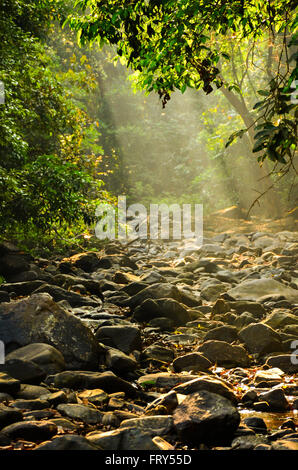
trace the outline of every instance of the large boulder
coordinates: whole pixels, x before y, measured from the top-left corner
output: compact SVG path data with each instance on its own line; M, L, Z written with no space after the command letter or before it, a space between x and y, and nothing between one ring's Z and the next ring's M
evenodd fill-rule
M248 367L250 364L250 360L248 355L246 351L242 346L232 345L224 341L214 340L209 340L200 345L197 351L202 353L203 355L213 363L215 363L220 366L229 367Z
M65 300L73 307L88 306L98 307L101 302L99 299L95 300L87 296L83 296L73 291L69 291L61 287L57 286L51 285L45 283L37 288L34 292L35 294L40 293L47 293L57 302Z
M63 355L54 347L48 344L42 343L33 343L22 347L15 350L7 355L6 356L6 361L13 359L21 359L25 361L31 361L36 364L40 366L47 374L54 374L65 370L65 361Z
M191 319L187 310L184 306L175 300L168 298L163 299L147 299L143 301L141 305L136 308L133 315L133 319L140 322L147 322L155 318L163 317L167 318L172 321L173 324L177 326L183 325Z
M127 300L123 302L123 306L129 306L133 310L145 300L148 299L172 299L185 304L190 307L197 306L201 304L200 298L196 298L186 292L179 289L175 286L171 284L167 283L156 283L145 288Z
M124 392L129 396L136 396L136 388L127 381L120 378L111 371L104 372L82 371L65 371L58 374L48 377L47 381L51 382L56 388L85 389L101 389L108 393Z
M64 357L66 363L66 367L70 369L76 369L80 368L88 370L96 369L98 366L99 346L94 336L88 327L83 324L80 320L57 305L49 294L44 293L40 294L35 294L28 298L18 301L0 304L0 323L1 339L5 343L7 351L33 343L46 343L58 349Z
M140 350L142 345L140 329L136 326L131 325L116 325L114 326L105 326L101 327L97 330L95 335L99 342L111 347L118 349L127 354L135 350Z
M298 302L298 290L287 286L273 279L269 278L264 278L262 279L258 279L248 280L244 281L237 286L227 291L228 297L233 300L241 300L262 301L272 297L273 298L281 297L292 303Z
M209 445L221 445L228 444L237 429L240 422L240 416L235 406L226 398L217 394L202 390L202 391L188 395L176 409L173 414L174 425L178 433L179 438L184 442L196 445L203 443Z
M274 352L283 352L283 346L279 334L274 331L271 327L262 323L252 323L244 328L239 332L239 336L249 351L254 354L263 355L267 353Z

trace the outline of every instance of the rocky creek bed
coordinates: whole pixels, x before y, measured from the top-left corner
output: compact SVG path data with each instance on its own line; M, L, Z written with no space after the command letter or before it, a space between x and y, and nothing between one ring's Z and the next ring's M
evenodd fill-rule
M0 339L5 345L5 363L0 366L0 450L190 450L194 449L237 450L298 450L298 355L298 253L297 232L283 230L279 232L222 233L204 239L204 245L200 247L192 240L165 243L138 241L128 246L112 241L100 252L93 251L76 254L68 258L47 260L26 255L9 243L0 243L0 274L7 281L0 286Z

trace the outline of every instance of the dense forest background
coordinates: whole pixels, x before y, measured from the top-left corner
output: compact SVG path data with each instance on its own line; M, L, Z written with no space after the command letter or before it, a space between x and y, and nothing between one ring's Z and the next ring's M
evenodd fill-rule
M266 97L264 90L272 77L284 70L293 70L297 56L293 35L281 28L273 37L264 35L252 41L250 37L237 41L232 30L220 39L229 60L219 59L217 65L221 76L230 86L217 88L211 93L189 87L175 91L164 107L157 93L146 94L141 88L139 73L126 65L113 46L96 44L79 46L76 32L67 24L61 27L72 10L73 2L2 0L0 20L0 79L5 85L5 103L0 106L0 225L3 238L16 239L28 247L38 244L50 250L60 241L75 243L77 235L92 233L96 205L102 200L114 203L118 195L126 195L129 203L202 203L206 215L234 205L244 217L281 217L294 211L297 204L296 166L287 160L260 159L253 132L253 124L261 107L255 104ZM292 90L288 90L286 96L288 108L272 116L273 123L278 123L283 114L291 124L289 115L294 112L291 99ZM231 134L241 131L245 127L249 129L241 138L232 142ZM256 198L263 193L259 203L253 205ZM281 54L287 40L288 50ZM292 140L289 144L295 150Z

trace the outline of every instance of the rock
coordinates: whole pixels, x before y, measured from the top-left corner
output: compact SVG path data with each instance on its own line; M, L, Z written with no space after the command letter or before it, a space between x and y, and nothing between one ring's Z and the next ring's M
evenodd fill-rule
M271 368L275 368L276 367L280 369L287 374L293 374L298 373L298 361L294 363L292 355L288 354L284 354L282 355L272 356L267 359L265 365Z
M285 450L289 451L292 450L298 450L298 441L293 441L285 439L281 439L283 440L278 440L272 443L271 449L276 451Z
M257 370L254 377L254 384L259 384L263 382L266 382L272 386L277 384L281 382L282 381L282 377L284 374L281 369L275 368L270 368L272 369L264 370Z
M258 302L249 301L245 300L246 301L232 301L228 302L229 309L231 309L235 310L238 314L242 314L243 312L247 312L251 313L254 317L258 318L262 318L266 314L266 310L262 304Z
M96 445L100 446L101 449L106 450L123 450L127 451L150 450L159 450L159 446L154 443L150 434L139 429L131 428L124 428L112 431L106 432L101 432L95 431L87 434L88 441Z
M77 427L76 426L76 425L71 422L71 421L64 418L52 418L51 421L52 422L59 428L59 427L63 429L65 431L75 431Z
M45 442L36 447L34 450L39 451L45 450L46 451L60 450L69 451L78 451L84 450L88 451L95 450L102 450L98 447L88 441L85 437L77 435L65 435L63 436L59 436L55 437L52 441Z
M160 450L165 451L175 450L175 447L159 436L156 436L152 438L153 443L157 445Z
M95 335L98 340L102 343L114 348L118 349L126 354L128 354L135 350L140 350L142 345L140 329L135 326L118 325L116 326L104 326L98 329Z
M100 389L95 389L91 390L83 390L85 391L79 393L78 397L84 401L88 400L87 401L94 404L98 406L102 405L107 404L109 400L109 396L107 393Z
M205 338L204 336L204 341L212 340L216 340L223 341L229 343L231 343L238 340L238 331L236 327L230 326L222 326L220 327L214 328L206 333Z
M67 290L71 288L77 284L83 285L84 287L90 294L98 296L104 302L104 298L101 290L99 281L91 279L86 279L82 277L79 277L66 274L59 274L53 277L53 283L54 283Z
M172 430L173 426L173 420L172 416L146 416L144 417L140 417L138 418L125 420L120 423L120 428L134 428L148 433L152 436L157 436L167 434Z
M220 270L220 269L216 263L208 258L202 258L197 261L191 262L186 265L183 269L184 271L189 272L193 272L197 269L202 268L207 273L215 273Z
M18 296L27 296L44 284L44 281L38 280L30 280L32 281L22 282L7 283L2 286L3 290L5 290L8 294L14 293Z
M177 287L171 284L167 283L159 283L148 286L129 299L124 303L124 306L129 306L133 310L139 305L143 302L148 299L170 299L175 300L178 302L182 302L182 297L181 293ZM162 314L158 316L163 316Z
M163 410L168 414L172 413L175 408L177 407L178 403L177 393L173 390L171 390L171 391L167 393L160 396L148 405L146 409L146 415L150 415L154 414L154 416L158 416L158 410Z
M45 293L49 294L53 298L55 302L63 301L64 300L68 302L72 307L89 306L95 307L99 305L100 301L98 300L94 300L89 297L81 295L72 291L66 290L58 286L55 286L44 283L43 285L37 288L34 292L34 294Z
M3 405L5 404L0 403L0 429L4 428L9 425L13 423L18 422L22 420L22 414L21 412L10 407Z
M258 396L258 400L267 402L269 406L271 411L285 411L289 409L290 407L288 400L287 400L283 391L281 388L276 388L266 392L262 393Z
M196 352L181 356L177 358L173 361L173 367L175 372L181 372L182 370L191 371L201 371L206 372L213 365L203 354Z
M24 383L33 384L38 384L46 377L46 373L43 369L33 362L20 359L8 359L6 356L6 360L4 365L0 365L0 372L5 372L12 377L19 380Z
M265 422L262 418L254 416L250 417L248 417L243 420L244 424L248 427L252 429L257 433L267 434L267 427Z
M151 345L144 349L143 353L143 357L149 359L154 359L163 362L167 363L171 362L174 358L174 352L169 348L162 346L161 346L157 343L155 343Z
M264 354L272 352L279 352L283 350L283 348L279 334L275 332L272 328L262 323L254 323L247 326L240 331L239 334L240 339L244 342L249 351L254 354L264 355Z
M2 429L0 434L0 438L6 438L9 442L18 439L22 439L33 442L40 442L49 439L56 434L58 430L56 425L49 421L23 421L14 423Z
M0 392L5 393L7 393L11 395L14 395L19 391L20 387L20 381L16 379L13 378L6 373L4 372L0 372Z
M273 279L268 278L259 279L249 280L244 281L237 286L227 291L228 297L232 300L250 300L259 302L271 298L281 297L289 301L294 303L298 301L298 291L279 282Z
M164 279L162 275L157 271L150 271L141 276L141 281L145 283L150 285L152 284L159 283L163 282Z
M219 298L221 294L225 292L230 288L230 284L224 283L217 283L219 284L214 284L207 286L201 290L201 294L200 294L202 298L208 301L215 301Z
M68 398L65 392L61 391L57 391L59 392L50 393L43 396L41 397L46 400L50 406L56 406L62 403L66 403L68 400Z
M177 326L182 325L186 323L191 319L187 310L186 307L181 304L175 300L168 298L163 299L147 299L140 304L134 311L133 320L141 322L148 322L154 318L163 317L169 318L173 324Z
M83 324L80 320L69 313L56 304L48 294L35 294L27 299L3 304L0 305L0 327L2 339L6 345L8 349L10 344L22 346L32 343L47 343L58 349L64 357L67 367L71 369L80 368L90 369L98 367L98 344L94 336L88 327Z
M46 387L37 385L22 384L19 391L16 395L18 398L22 398L27 400L39 398L50 393L48 389Z
M12 405L12 406L18 409L25 410L42 410L50 407L48 400L35 399L31 400L21 399L16 399Z
M238 404L238 400L232 389L230 385L216 378L205 376L201 377L195 378L182 384L176 386L174 390L177 393L184 395L189 395L198 392L202 391L206 391L212 393L222 396L234 404Z
M110 371L101 373L102 372L76 371L65 371L58 374L51 376L50 377L55 387L60 388L68 388L77 390L80 389L95 389L99 388L108 393L111 393L123 391L129 396L135 396L136 390L130 383L118 377Z
M261 436L247 435L249 436L244 436L238 437L232 441L231 448L231 450L248 450L255 450L257 446L263 445L268 445L268 441L266 437L265 436Z
M264 412L268 412L270 411L270 407L268 403L265 401L255 401L253 404L253 409L257 411Z
M70 264L74 266L81 269L86 272L93 272L100 267L101 267L101 263L99 258L97 254L93 252L89 252L85 253L80 253L75 255L68 259L62 260L72 263Z
M146 387L152 387L170 389L181 383L187 382L197 377L195 375L177 374L173 374L165 372L158 372L160 373L147 374L139 377L138 382L141 386Z
M58 404L57 409L61 414L73 419L79 420L85 423L90 424L97 424L101 422L102 416L103 414L95 408L88 406L80 404Z
M158 328L163 331L168 331L173 329L174 327L175 326L173 321L166 317L156 317L158 318L154 318L148 322L148 326L150 326Z
M205 342L197 348L197 351L200 352L208 359L213 363L217 363L219 366L230 367L248 367L250 364L250 360L246 351L242 346L234 346L228 343L223 341L214 340L210 340Z
M10 395L6 393L0 392L0 403L12 401L13 399L14 398Z
M112 279L113 281L114 282L118 284L128 284L132 282L138 282L139 280L140 279L136 276L130 273L128 273L122 272L117 270ZM149 282L145 280L143 281L149 284ZM158 280L154 281L157 282L158 282ZM162 276L159 277L162 278Z
M63 371L65 368L65 363L64 358L60 351L48 344L42 343L33 343L26 346L17 349L12 352L6 356L6 361L9 361L11 359L21 359L27 361L31 361L36 364L40 366L47 374L54 374Z
M1 256L0 275L4 276L4 277L22 272L29 270L29 258L31 257L21 254L9 252Z
M263 323L269 326L274 329L282 329L287 326L290 325L294 325L294 324L298 325L298 316L296 315L291 314L285 311L275 311L277 312L272 312L266 319Z
M186 397L173 413L174 425L178 433L179 438L184 442L196 445L203 443L209 445L220 445L229 443L240 422L240 416L235 406L227 399L219 395L203 390L202 391L194 393Z
M120 374L124 374L128 372L133 371L138 367L138 364L134 357L128 355L117 349L110 348L106 351L105 362L108 368Z
M138 281L134 281L136 282L131 282L130 284L126 285L120 289L120 292L122 292L130 296L134 296L147 287L148 287L148 284L144 282Z

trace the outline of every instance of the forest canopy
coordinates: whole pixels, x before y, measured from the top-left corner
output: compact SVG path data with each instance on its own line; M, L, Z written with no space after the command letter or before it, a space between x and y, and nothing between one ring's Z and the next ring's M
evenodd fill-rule
M293 158L296 148L297 126L297 115L291 115L296 105L291 102L292 84L298 77L297 60L297 53L291 55L291 47L297 45L297 14L294 1L280 0L266 1L255 0L248 2L243 0L230 2L224 0L213 2L208 1L176 0L111 1L77 0L76 7L84 13L70 18L69 23L79 34L79 39L82 44L95 41L102 45L106 43L116 46L118 55L123 58L126 65L139 72L138 80L139 86L149 92L156 90L165 106L175 88L184 93L187 87L202 89L208 94L216 87L223 87L241 94L238 84L227 82L221 74L220 61L230 61L227 45L227 40L232 38L233 42L240 42L248 38L253 41L265 37L273 47L282 36L282 47L279 53L280 62L275 74L271 77L265 90L260 90L260 99L254 106L261 112L256 129L254 152L263 151L260 161L267 157L273 161L292 164ZM252 124L230 137L229 143L249 128ZM290 67L292 60L296 66Z

